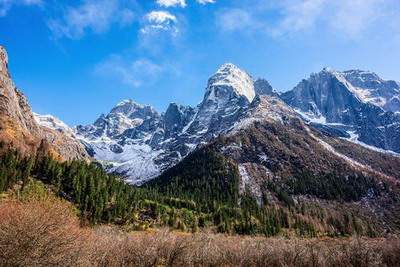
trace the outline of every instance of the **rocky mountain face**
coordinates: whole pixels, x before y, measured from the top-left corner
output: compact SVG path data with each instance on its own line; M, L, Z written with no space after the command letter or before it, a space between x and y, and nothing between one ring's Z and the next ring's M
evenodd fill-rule
M336 220L348 219L349 214L357 214L358 219L374 227L379 232L399 232L400 228L396 222L400 205L400 157L387 153L381 153L340 138L323 133L304 121L297 112L278 98L267 96L256 96L252 103L241 112L233 126L206 144L201 145L176 165L148 183L149 187L156 185L166 189L174 185L183 185L183 190L188 194L201 194L203 188L199 188L197 184L204 184L204 180L212 179L216 187L226 184L226 178L237 170L239 177L238 197L250 196L260 205L275 205L281 207L291 206L294 213L322 223L330 224ZM210 162L215 162L217 157L223 159L218 161L227 163L213 166ZM308 209L314 210L310 213L304 212Z
M75 139L70 136L65 134L61 131L52 130L52 127L41 126L35 118L25 96L15 87L8 70L8 57L5 49L0 46L0 139L8 147L17 148L23 153L34 153L39 150L45 153L49 153L59 160L80 159L87 157L87 154L83 146Z
M262 95L277 96L279 95L273 88L267 80L260 78L254 82L254 88L257 95Z
M343 74L346 80L350 82L355 89L355 94L361 99L365 101L380 107L384 109L385 111L400 112L400 85L398 82L390 80L388 81L382 79L376 74L372 72L365 71L359 70L352 70L348 71L344 71Z
M281 97L286 103L294 108L303 118L321 128L332 133L336 131L356 142L360 142L383 149L400 152L400 114L398 110L398 100L400 96L399 84L393 81L385 81L380 78L374 73L356 70L343 72L335 71L327 68L318 73L312 74L309 79L301 81L294 89L281 95Z

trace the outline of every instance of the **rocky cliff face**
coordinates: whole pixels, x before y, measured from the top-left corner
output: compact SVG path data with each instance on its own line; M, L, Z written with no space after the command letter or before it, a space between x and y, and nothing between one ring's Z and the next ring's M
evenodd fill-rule
M344 130L353 140L365 143L382 149L400 152L400 142L398 136L400 136L400 117L396 105L396 99L400 98L400 93L397 83L392 81L385 81L381 79L375 74L369 72L357 71L352 71L340 72L329 69L325 69L319 73L310 75L310 78L301 82L292 90L281 95L282 99L296 110L304 118L312 123L340 130Z
M391 80L387 81L382 79L376 74L372 72L359 70L350 70L342 73L346 80L350 82L355 89L354 93L361 99L365 101L380 107L386 111L400 112L400 85L398 82Z
M254 82L254 88L257 95L277 96L278 96L278 94L273 88L267 80L260 78Z
M6 143L19 148L24 152L26 152L34 150L40 133L40 130L38 126L35 122L32 113L25 97L15 86L8 71L8 57L6 51L3 47L0 47L0 120L1 140Z
M8 147L16 148L20 150L24 153L34 153L40 148L46 148L45 153L49 153L61 160L80 159L85 158L87 154L83 146L77 141L70 136L58 131L53 130L49 127L43 127L37 122L25 96L17 89L12 80L8 70L8 57L5 49L0 46L0 140L5 143Z

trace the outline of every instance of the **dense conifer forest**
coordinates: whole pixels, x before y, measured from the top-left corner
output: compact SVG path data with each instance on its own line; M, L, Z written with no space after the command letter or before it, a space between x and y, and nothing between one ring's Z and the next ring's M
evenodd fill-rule
M150 227L159 227L166 226L184 231L195 232L203 228L209 228L221 233L240 234L258 234L269 236L286 233L310 237L324 235L334 236L358 234L373 236L377 233L373 225L350 210L339 212L332 208L314 203L293 199L295 193L308 193L328 199L356 199L365 192L366 188L376 188L375 193L379 192L376 185L364 177L354 178L350 188L341 188L332 183L335 179L328 176L323 179L315 187L313 179L309 174L304 174L304 179L298 177L284 184L274 183L266 184L266 192L262 201L256 199L247 191L239 193L239 172L235 163L210 149L204 148L189 155L185 161L166 172L157 179L141 187L131 186L116 176L108 174L97 164L75 161L59 163L48 156L39 154L34 157L24 157L16 150L8 150L0 157L0 191L6 191L16 184L25 185L31 179L39 180L59 196L73 203L78 209L82 221L92 224L110 223L121 225L132 230L144 230ZM278 201L270 202L267 194L274 194Z

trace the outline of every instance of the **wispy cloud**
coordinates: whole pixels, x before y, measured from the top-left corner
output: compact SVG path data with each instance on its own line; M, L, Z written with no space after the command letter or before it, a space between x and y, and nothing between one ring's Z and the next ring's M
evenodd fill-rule
M262 0L258 0L258 5L242 5L225 10L217 14L217 23L223 31L253 30L257 30L265 32L273 36L282 36L305 32L309 32L319 29L328 30L342 35L349 38L358 38L375 26L380 25L389 25L394 23L400 15L400 8L398 0L337 0L333 1L329 0L275 0L268 2ZM277 14L272 18L267 15L272 13Z
M162 7L174 7L178 6L182 7L186 7L186 0L157 0L156 3Z
M14 6L39 6L43 4L43 1L41 0L0 0L0 17L6 16L9 10Z
M156 0L156 2L159 6L164 7L168 7L166 8L173 7L181 7L183 8L187 6L186 0ZM196 0L196 2L203 5L216 3L216 0Z
M177 20L176 16L166 11L152 11L144 16L144 24L142 28L141 27L141 32L144 34L153 34L161 32L168 32L172 34L173 35L177 34L179 31L177 25L178 20Z
M155 82L161 74L174 70L175 69L164 64L158 64L150 60L145 58L133 59L129 57L118 55L113 55L108 58L95 66L94 73L97 75L114 80L121 83L133 88L140 87L144 82L149 83Z
M327 2L326 0L303 0L299 1L282 1L281 12L283 16L275 29L277 33L295 32L308 30L312 28L316 25L318 19L322 14L323 11L326 6Z
M56 38L66 37L73 39L78 39L84 36L89 31L96 33L103 33L109 30L112 24L117 24L124 26L131 24L135 17L134 12L130 9L121 4L121 2L117 0L86 0L81 3L83 4L73 7L67 7L64 12L61 18L57 19L53 19L48 22L48 26Z
M253 16L250 12L244 9L236 8L228 9L222 11L217 14L217 24L225 31L242 31L240 30L248 31L256 28L261 25Z
M204 5L207 4L211 4L216 3L216 0L196 0L196 2L197 2Z

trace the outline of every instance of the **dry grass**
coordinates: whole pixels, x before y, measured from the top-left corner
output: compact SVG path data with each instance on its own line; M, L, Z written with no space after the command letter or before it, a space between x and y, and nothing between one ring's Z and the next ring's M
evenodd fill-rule
M193 235L178 233L163 229L151 232L142 232L126 233L113 226L101 226L93 228L80 228L78 219L69 205L59 200L50 198L45 200L31 200L23 202L8 200L0 203L0 266L400 266L400 240L394 237L385 239L360 239L356 238L338 239L293 239L231 236L217 235L210 233L201 233Z

